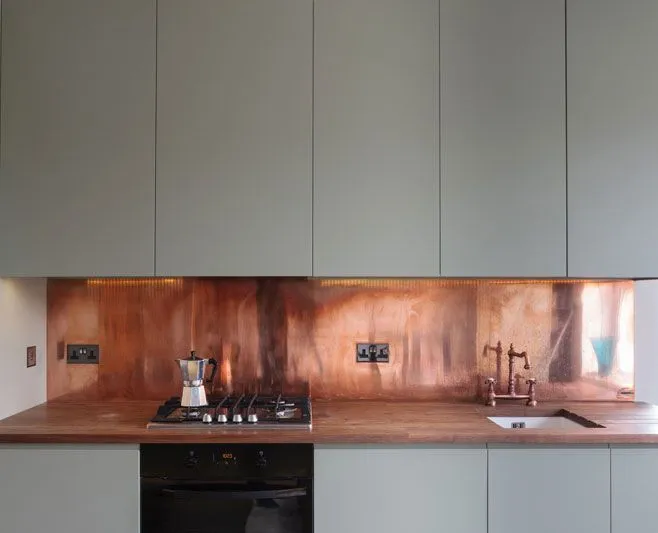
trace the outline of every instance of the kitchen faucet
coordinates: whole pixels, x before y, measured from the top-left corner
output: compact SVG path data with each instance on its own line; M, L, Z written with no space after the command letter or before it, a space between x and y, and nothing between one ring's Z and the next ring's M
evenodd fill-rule
M497 394L495 391L495 386L500 377L500 362L502 358L502 345L499 340L495 349L488 345L485 346L484 355L489 351L496 351L497 359L497 379L490 377L485 380L485 384L488 386L486 404L488 406L496 406L496 399L517 400L527 400L526 405L533 407L537 405L536 396L536 378L531 378L526 381L528 388L528 393L524 395L516 394L514 366L517 358L524 360L524 369L527 370L531 369L528 356L526 351L520 352L515 351L512 343L507 353L509 362L508 387L507 394Z

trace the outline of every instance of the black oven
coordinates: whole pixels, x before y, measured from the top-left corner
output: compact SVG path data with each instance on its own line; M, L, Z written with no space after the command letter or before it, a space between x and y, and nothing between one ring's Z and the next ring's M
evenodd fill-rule
M274 444L255 445L251 444L202 444L196 445L174 444L150 444L141 446L141 533L313 533L312 495L313 457L312 445Z

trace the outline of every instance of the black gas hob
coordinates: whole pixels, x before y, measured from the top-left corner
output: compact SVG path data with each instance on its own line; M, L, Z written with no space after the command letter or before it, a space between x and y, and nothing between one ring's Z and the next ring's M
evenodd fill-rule
M275 428L311 428L311 402L309 397L292 397L280 395L263 396L255 394L216 396L208 398L208 405L201 407L185 407L181 406L179 397L173 397L160 406L155 416L148 424L147 428L183 428L187 429L196 427L202 429L214 428L218 429Z

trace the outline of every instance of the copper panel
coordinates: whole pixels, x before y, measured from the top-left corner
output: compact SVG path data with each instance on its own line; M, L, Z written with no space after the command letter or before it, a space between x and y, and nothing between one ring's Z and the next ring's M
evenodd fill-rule
M537 399L614 399L620 386L632 386L632 352L625 343L623 366L614 360L604 373L596 367L587 335L620 337L619 325L632 320L632 313L620 303L633 289L632 281L611 283L493 280L346 280L185 278L181 279L95 280L48 280L48 399L70 394L101 398L161 399L180 392L180 375L174 360L194 349L201 355L216 357L220 363L217 391L259 390L264 392L311 393L314 398L381 398L471 400L484 396L484 377L496 375L496 356L483 348L500 340L507 348L510 343L529 354L533 370L521 371L524 377L537 377ZM65 346L69 343L99 343L103 358L99 366L66 365ZM356 363L355 346L356 342L389 342L391 349L389 364Z

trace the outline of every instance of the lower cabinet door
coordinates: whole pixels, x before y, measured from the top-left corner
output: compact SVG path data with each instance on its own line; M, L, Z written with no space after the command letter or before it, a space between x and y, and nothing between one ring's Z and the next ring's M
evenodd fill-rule
M0 533L139 533L139 507L140 503L139 474L139 450L137 445L0 445Z
M487 533L487 495L486 490L487 452L485 447L347 446L316 446L314 470L314 533Z
M607 446L595 447L545 447L536 445L531 447L489 447L489 500L488 504L489 526L488 533L610 533L610 450Z
M658 446L612 446L611 453L612 526L611 533L655 533L658 529Z

